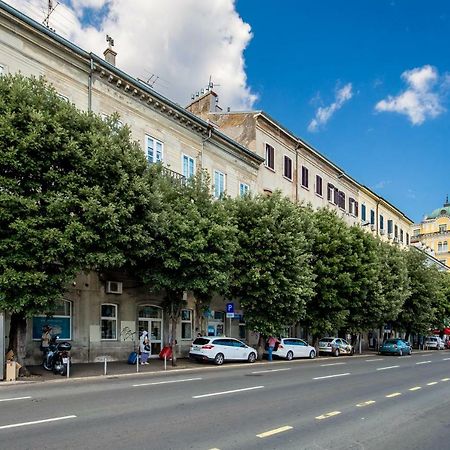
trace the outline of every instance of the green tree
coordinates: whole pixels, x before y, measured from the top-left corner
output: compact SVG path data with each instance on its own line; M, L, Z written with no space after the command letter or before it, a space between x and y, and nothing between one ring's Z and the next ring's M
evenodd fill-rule
M79 112L75 107L60 99L54 90L41 79L19 76L0 76L0 307L11 313L10 345L21 361L25 354L26 318L43 313L51 314L57 301L61 300L67 285L80 270L90 268L124 267L131 262L140 249L150 245L143 230L143 220L147 199L143 177L147 165L142 152L137 145L130 142L128 128L118 128L113 121L106 123L91 114Z
M309 209L295 205L278 192L269 197L260 195L253 197L247 196L229 201L229 207L237 226L239 251L236 253L229 295L238 299L244 311L246 324L248 328L265 336L280 334L285 327L296 323L304 316L306 303L313 294L314 283L310 264L311 256L305 230L310 226L310 213Z
M153 243L144 256L140 265L140 274L143 280L157 290L165 290L164 308L170 317L172 345L177 335L177 325L182 309L186 303L183 299L183 292L194 292L203 306L214 292L223 293L227 291L230 270L236 246L236 231L229 217L222 201L215 201L211 196L208 177L203 172L183 183L178 182L167 176L161 167L154 166L148 178L149 189L158 206L151 213L149 220L149 231ZM176 346L173 345L172 365L176 365Z

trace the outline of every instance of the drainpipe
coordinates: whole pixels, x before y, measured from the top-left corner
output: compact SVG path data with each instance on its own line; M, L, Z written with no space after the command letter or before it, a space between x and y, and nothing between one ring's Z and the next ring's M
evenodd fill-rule
M90 54L90 68L88 78L88 112L92 112L92 84L94 68L94 63L92 58L92 54Z

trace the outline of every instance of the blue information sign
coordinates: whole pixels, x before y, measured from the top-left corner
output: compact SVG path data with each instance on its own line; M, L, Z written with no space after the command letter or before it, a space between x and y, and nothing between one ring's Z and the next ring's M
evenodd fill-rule
M227 303L226 306L226 312L229 313L234 313L234 303Z

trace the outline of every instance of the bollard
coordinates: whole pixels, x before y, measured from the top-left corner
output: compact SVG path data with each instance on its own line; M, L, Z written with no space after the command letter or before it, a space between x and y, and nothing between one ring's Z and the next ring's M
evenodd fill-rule
M107 359L105 356L104 363L104 374L106 377L107 373Z
M136 357L136 371L138 374L139 370L139 355L137 352Z
M69 355L67 358L67 369L66 374L67 378L70 378L70 365L71 359Z
M167 357L165 353L164 358L164 369L166 372L167 368Z

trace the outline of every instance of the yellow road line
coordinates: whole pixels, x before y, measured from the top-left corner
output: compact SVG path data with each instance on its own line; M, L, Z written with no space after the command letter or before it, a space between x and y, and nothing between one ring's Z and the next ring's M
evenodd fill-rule
M333 412L326 413L322 415L315 417L317 420L321 420L334 416L341 414L341 412L339 411L331 411Z
M435 381L433 382L427 383L427 386L437 385L435 384L439 383Z
M356 405L357 407L361 407L369 405L376 403L375 401L371 400L357 404Z
M278 428L261 433L256 435L257 437L262 438L268 437L273 435L287 431L292 429L294 427L290 426L284 426Z
M445 378L441 379L441 381L449 381L450 379L450 378Z
M409 391L414 391L419 390L422 388L419 386L415 386L417 387L410 388Z
M393 393L385 396L387 397L385 398L392 398L394 397L399 396L402 394L399 392L395 392L397 393Z

